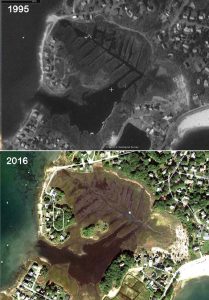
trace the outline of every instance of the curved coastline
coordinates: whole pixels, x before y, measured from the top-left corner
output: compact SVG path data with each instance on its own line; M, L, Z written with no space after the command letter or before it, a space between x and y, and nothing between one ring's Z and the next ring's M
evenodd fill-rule
M191 111L183 116L183 119L181 119L179 124L178 127L178 133L180 138L183 138L186 133L190 130L193 130L207 127L208 129L209 125L209 113L209 105ZM194 121L190 124L189 123L190 121ZM192 124L192 129L191 127Z
M199 299L204 300L208 300L209 288L209 277L207 276L200 276L202 277L195 278L188 281L182 288L178 286L176 289L174 294L172 300L195 300Z
M77 166L82 165L82 163L80 164L70 164L58 166L54 165L51 167L45 169L43 184L41 188L41 191L38 198L37 203L37 212L38 232L38 238L41 239L46 240L45 237L42 224L43 224L43 215L42 211L43 201L43 196L44 194L48 189L53 179L59 171L71 169L72 171L73 166ZM120 179L140 187L142 189L144 189L150 200L150 209L154 203L154 196L151 191L147 190L147 189L144 185L139 182L135 180L126 178L113 171L109 171L104 169L104 172L111 174L118 177ZM96 166L100 162L100 160L93 163L92 164ZM59 157L59 155L57 159L58 161ZM48 240L46 242L50 243Z
M181 281L185 282L191 279L204 276L209 276L209 254L198 259L188 262L181 266L178 270L179 274L179 278L177 280L178 282Z
M187 262L178 269L175 274L179 274L179 276L177 279L177 284L174 290L174 292L172 300L175 300L177 295L180 293L187 283L194 279L200 279L198 278L208 277L209 279L209 255L205 255L205 256L195 260Z
M38 208L37 203L39 200L40 194L42 190L42 182L45 182L45 173L50 167L60 156L60 152L52 152L46 156L46 155L41 154L44 152L40 152L40 155L45 162L43 166L39 165L39 164L35 167L39 170L41 166L41 173L43 177L35 188L35 197L30 199L34 204L33 203L34 208L33 209L34 219L35 233L34 231L35 237L34 246L39 237L38 234L39 224L40 226L37 211L38 213L37 208ZM17 285L21 283L32 261L36 259L36 250L31 249L24 261L20 264L16 271L14 271L14 275L7 284L2 285L0 289L0 294L5 294L6 296L10 296L10 295L17 286ZM40 162L40 159L36 161Z
M179 118L176 122L176 124L173 129L174 134L173 135L173 140L171 143L171 148L174 149L176 148L177 144L183 140L187 134L201 129L205 129L209 128L209 105L206 105L199 108L190 111L186 113L179 117Z

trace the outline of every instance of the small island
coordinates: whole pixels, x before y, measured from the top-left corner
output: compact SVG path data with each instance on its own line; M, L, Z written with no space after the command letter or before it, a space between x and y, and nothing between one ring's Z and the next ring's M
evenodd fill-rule
M83 228L81 228L81 236L85 238L99 239L99 235L102 234L106 233L108 231L109 227L108 223L103 222L105 221L100 220L95 224L91 224Z

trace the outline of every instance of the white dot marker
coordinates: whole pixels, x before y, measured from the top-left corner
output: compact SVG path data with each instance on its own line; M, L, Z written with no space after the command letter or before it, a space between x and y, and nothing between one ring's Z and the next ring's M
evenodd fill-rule
M5 245L8 247L9 247L9 244Z
M127 212L130 214L128 215L131 215L131 211Z
M9 203L7 200L6 204L8 205Z
M1 264L3 264L3 261L1 259Z
M22 35L22 39L25 39L24 35L23 37Z

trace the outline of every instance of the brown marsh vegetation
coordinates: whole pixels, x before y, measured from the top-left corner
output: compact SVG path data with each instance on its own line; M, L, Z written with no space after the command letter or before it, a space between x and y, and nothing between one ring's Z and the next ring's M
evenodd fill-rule
M148 193L144 187L136 182L119 177L116 173L106 171L101 167L96 167L92 173L80 173L70 172L66 170L59 171L52 181L51 186L64 190L66 201L73 208L76 220L76 225L70 229L71 236L61 249L50 245L44 241L39 241L38 246L40 255L48 259L52 266L64 266L68 265L68 271L64 273L79 285L86 295L85 291L90 290L94 299L99 299L98 284L102 278L105 271L115 257L124 250L137 251L146 246L154 247L156 243L159 247L164 241L167 246L171 244L173 233L165 224L157 221L157 213L153 217L152 210L153 202L152 195ZM80 228L96 223L99 219L109 224L109 230L98 240L86 239L81 237L80 232ZM150 244L150 237L154 242ZM86 299L81 296L79 294L80 299Z

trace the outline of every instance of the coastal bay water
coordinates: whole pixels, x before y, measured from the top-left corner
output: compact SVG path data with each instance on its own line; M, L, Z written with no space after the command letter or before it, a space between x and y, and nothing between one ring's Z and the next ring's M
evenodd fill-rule
M186 283L184 287L180 290L174 299L175 300L208 300L209 298L209 276L205 276L203 277L192 279Z
M59 154L59 152L2 152L0 157L1 163L1 241L1 273L0 288L4 288L10 284L15 278L21 264L26 260L28 256L34 252L34 245L37 239L37 226L36 203L43 180L45 167L51 163ZM7 165L7 159L9 157L23 158L27 157L28 161L28 165Z
M208 150L209 148L209 128L204 128L192 131L191 131L185 134L184 138L176 145L175 149L178 150L182 149L187 150Z
M121 89L115 87L114 92L111 93L108 87L89 96L84 97L85 104L81 106L71 101L66 97L62 97L48 95L45 93L38 92L35 96L31 101L33 105L38 103L42 104L53 114L60 114L58 115L68 114L70 121L71 126L76 125L82 133L84 131L92 132L96 134L101 128L103 123L110 114L113 108L114 104L120 102L122 95L124 91Z
M26 113L31 110L32 106L37 103L43 103L53 114L63 114L68 113L71 121L71 125L77 125L80 131L98 132L102 125L102 122L108 117L112 110L114 102L120 102L122 94L121 90L114 90L113 94L109 91L109 87L90 96L85 99L87 105L80 106L62 97L53 97L47 94L43 95L38 92L40 73L38 52L44 30L46 26L45 22L47 15L55 11L60 7L63 0L42 0L40 4L31 4L29 14L10 14L7 5L3 5L2 10L2 23L3 27L2 34L2 57L3 63L2 67L3 71L2 86L2 115L7 117L2 119L3 137L8 138L14 134L24 119Z
M30 4L30 11L27 13L10 13L8 8L9 4L2 4L2 86L2 115L4 116L2 122L3 137L7 138L15 133L20 124L24 118L24 115L29 108L25 104L33 97L39 85L40 70L39 69L39 48L45 27L45 22L47 15L55 11L59 7L63 0L43 0L36 4Z

